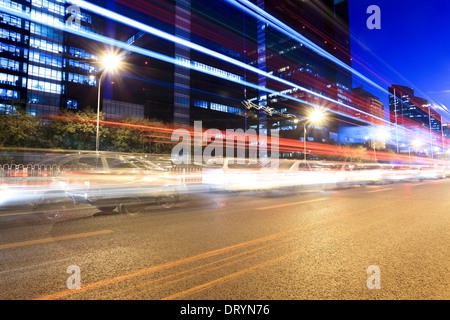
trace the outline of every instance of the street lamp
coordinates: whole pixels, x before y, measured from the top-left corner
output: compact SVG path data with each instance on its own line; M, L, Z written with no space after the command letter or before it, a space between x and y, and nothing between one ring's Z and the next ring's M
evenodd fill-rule
M385 148L386 140L389 138L390 134L390 133L383 128L379 128L375 133L375 135L372 142L374 151L374 158L376 162L377 160L376 149L378 140L379 141L382 142ZM383 145L382 147L379 148L383 148Z
M303 123L304 135L303 140L304 144L304 159L306 162L306 127L307 123L318 124L322 121L325 115L323 111L319 109L315 108L308 116L300 120L296 119L295 118L294 123L299 123L297 122L302 121Z
M117 69L120 65L121 59L121 57L117 55L112 53L109 53L103 57L101 61L101 66L103 67L103 71L102 71L98 81L98 93L97 110L96 133L96 150L98 153L99 149L99 125L100 115L99 117L100 112L101 96L101 91L102 81L106 72L110 71L112 72Z
M431 124L431 105L429 104L425 104L421 106L424 107L426 107L428 111L428 128L429 128L430 152L431 157L433 160L433 149L432 151L433 145L432 137Z
M411 163L411 146L415 148L419 148L422 144L423 143L419 140L414 140L411 145L408 146L409 160L410 165Z
M324 112L318 109L314 109L309 116L309 120L311 123L318 124L323 120L324 116Z

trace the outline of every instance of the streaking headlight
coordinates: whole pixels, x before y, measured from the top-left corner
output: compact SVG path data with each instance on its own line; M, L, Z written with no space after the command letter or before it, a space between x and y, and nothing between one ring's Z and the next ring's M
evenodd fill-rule
M67 182L63 181L59 181L58 184L59 187L64 188L67 186Z
M8 185L4 184L0 184L0 204L4 203L8 197Z

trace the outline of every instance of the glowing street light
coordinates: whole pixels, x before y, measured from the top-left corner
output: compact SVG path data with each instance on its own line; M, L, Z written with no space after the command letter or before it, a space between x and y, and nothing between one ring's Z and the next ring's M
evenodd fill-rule
M119 67L121 62L121 57L117 55L112 53L107 53L103 58L101 63L104 69L109 71L113 71Z
M408 146L409 160L410 165L411 163L411 146L415 148L418 148L423 145L422 141L418 140L415 140L411 143L412 144Z
M97 112L96 135L96 150L98 153L99 149L99 118L101 99L101 91L102 81L106 72L112 72L119 68L121 63L121 56L112 53L108 53L103 57L101 61L101 65L104 69L99 78L98 85L98 91Z
M322 110L318 109L314 109L311 113L308 118L310 122L314 124L318 124L322 121L324 117L324 113Z
M376 151L377 145L379 142L381 146L380 149L385 147L386 139L387 141L390 137L390 132L383 127L375 128L371 135L372 141L373 152L375 161L377 161L377 156Z
M302 121L303 123L304 135L303 140L304 138L304 145L303 143L304 151L304 159L306 162L306 128L307 122L317 125L321 123L325 116L325 112L317 108L313 109L308 116L300 120L296 119L295 118L294 123L299 123L297 122Z

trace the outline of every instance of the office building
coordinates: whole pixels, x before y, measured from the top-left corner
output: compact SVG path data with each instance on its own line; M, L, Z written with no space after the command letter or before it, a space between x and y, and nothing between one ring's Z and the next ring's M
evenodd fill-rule
M432 141L442 141L442 117L437 111L433 109L426 99L415 96L414 89L405 86L397 85L393 85L389 87L389 100L390 120L394 125L410 129L426 137L429 133L429 139Z

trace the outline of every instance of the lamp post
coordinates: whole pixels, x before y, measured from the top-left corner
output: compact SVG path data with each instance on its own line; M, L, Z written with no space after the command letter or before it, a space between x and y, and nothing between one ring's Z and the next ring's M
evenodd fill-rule
M378 162L377 157L376 150L377 144L379 141L382 146L381 145L380 149L385 148L386 142L390 135L388 131L387 131L383 128L378 128L375 133L372 141L374 152L374 160ZM383 146L384 144L384 148Z
M101 90L102 80L104 77L105 72L102 72L99 78L98 83L98 93L97 110L96 129L96 150L98 153L99 149L99 131L100 113L101 95Z
M103 68L103 71L102 71L98 80L98 92L97 109L96 132L96 152L100 151L99 150L99 131L100 113L101 97L101 93L102 81L104 78L105 73L109 71L113 71L117 68L119 67L121 58L120 56L110 53L103 57L101 64Z
M433 149L432 151L433 145L432 137L431 124L431 105L429 104L425 104L421 106L424 107L426 107L428 111L428 124L429 130L430 150L430 154L432 159L434 158L433 153Z
M319 124L323 119L324 117L324 113L323 111L318 109L314 109L307 117L300 120L296 119L295 118L294 122L297 123L302 120L303 124L303 140L304 158L305 162L307 160L306 151L306 127L307 123Z
M411 164L411 146L415 148L419 148L422 144L422 142L418 140L416 140L411 143L413 144L408 146L409 156L409 164Z

